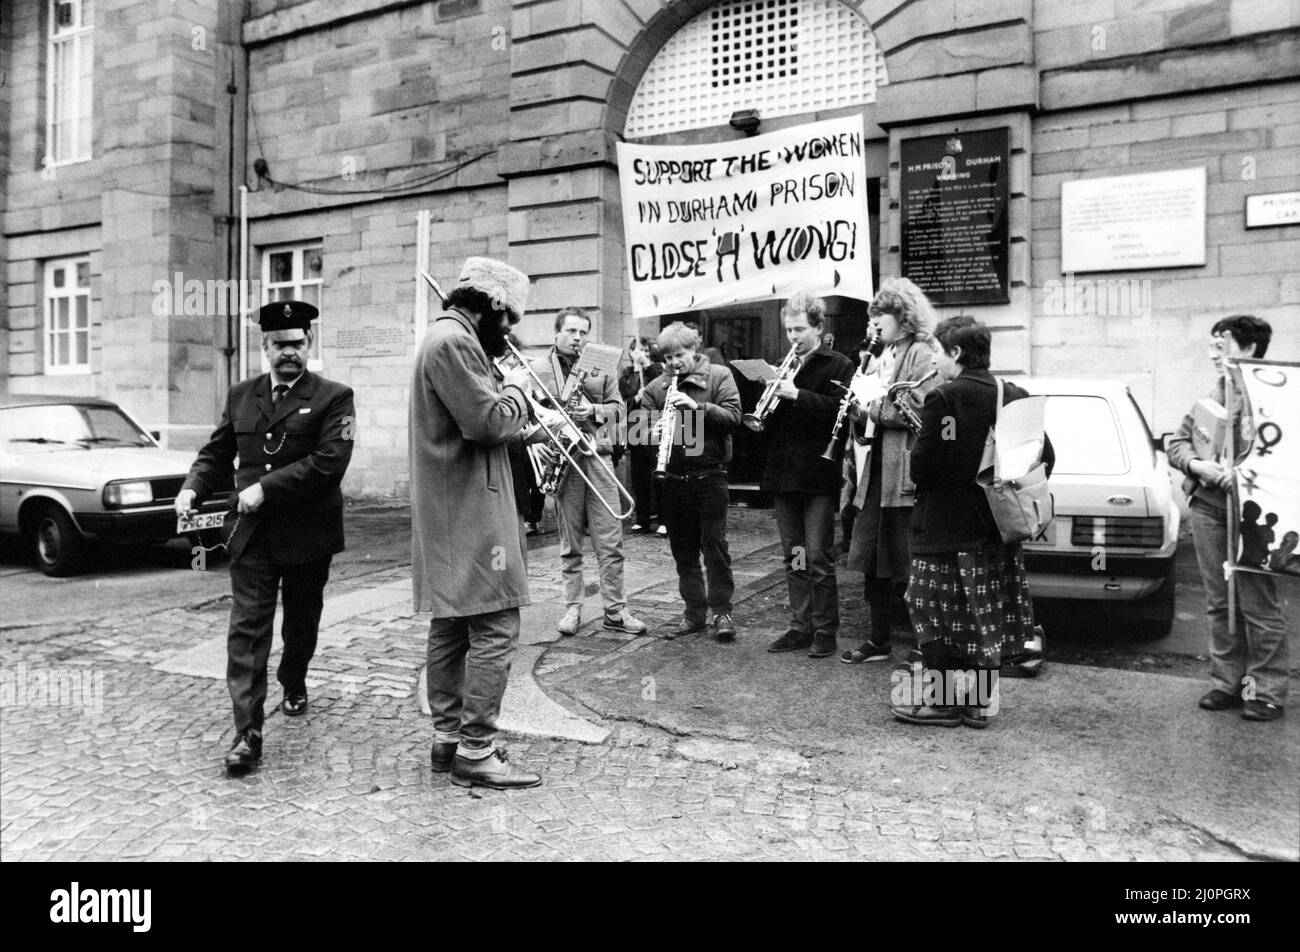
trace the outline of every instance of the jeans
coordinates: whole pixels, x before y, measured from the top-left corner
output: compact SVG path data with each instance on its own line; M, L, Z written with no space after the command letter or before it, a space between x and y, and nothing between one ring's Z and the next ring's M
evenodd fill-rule
M1256 699L1286 705L1289 683L1289 651L1274 578L1247 572L1235 572L1237 595L1237 634L1229 636L1228 613L1228 586L1223 574L1223 565L1227 558L1227 532L1226 515L1199 501L1192 501L1189 518L1206 598L1210 632L1209 645L1211 686L1233 695L1241 694L1243 678L1251 679Z
M657 479L652 478L657 461L657 447L633 444L630 448L631 489L636 502L635 523L644 527L650 527L654 516L659 515L660 504L659 500L660 490Z
M578 473L570 471L557 495L557 515L560 539L561 569L566 603L571 606L581 604L584 595L583 560L582 548L584 536L590 536L599 568L599 583L606 613L615 615L626 606L623 569L622 523L607 512L600 502L601 497L617 512L624 508L612 475L593 458L578 457L584 472L601 491L599 497L591 491Z
M442 743L458 742L461 748L472 751L491 748L497 732L497 721L520 628L520 613L517 607L494 612L457 618L435 618L431 621L427 644L427 692L434 723L436 741Z
M248 551L230 564L232 604L228 636L227 684L231 696L236 732L262 729L267 688L267 664L271 649L277 596L283 582L284 614L282 628L283 651L276 678L287 692L305 692L305 678L316 647L319 622L323 606L323 589L328 579L332 556L305 563L279 563Z
M679 590L685 606L685 618L688 622L705 623L709 614L731 614L734 583L726 534L727 507L729 498L726 468L722 468L698 476L680 477L670 475L662 481L661 498L662 513L679 580ZM701 554L705 572L701 571Z
M835 636L840 624L834 550L834 531L837 500L834 495L791 492L775 493L774 508L782 544L792 616L792 628L804 634L821 631Z

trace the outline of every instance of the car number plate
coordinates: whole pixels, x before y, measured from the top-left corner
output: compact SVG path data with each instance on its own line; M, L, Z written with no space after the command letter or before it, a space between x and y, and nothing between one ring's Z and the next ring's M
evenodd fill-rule
M220 528L224 523L226 512L222 512L199 514L193 517L179 516L177 522L177 533L181 534L211 528Z
M1026 540L1023 544L1029 546L1055 547L1056 543L1058 521L1055 520L1050 523L1036 536L1029 540Z

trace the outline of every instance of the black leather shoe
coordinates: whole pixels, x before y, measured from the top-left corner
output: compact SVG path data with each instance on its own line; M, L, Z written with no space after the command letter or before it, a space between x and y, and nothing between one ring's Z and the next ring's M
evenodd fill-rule
M301 692L295 691L286 691L280 707L286 716L295 717L305 714L308 707L308 698L304 688Z
M666 632L664 636L665 640L672 640L706 631L708 628L707 622L703 620L696 621L685 617L676 627Z
M540 775L511 764L504 749L496 747L488 757L480 760L469 760L460 756L454 757L451 768L451 780L453 784L465 787L479 786L494 789L519 789L539 786L542 781Z
M1243 703L1242 698L1237 694L1232 694L1216 688L1205 694L1199 701L1199 708L1211 711L1219 711L1241 707Z
M834 654L837 649L836 637L828 632L818 631L814 633L813 640L808 653L811 658L823 658Z
M790 629L767 648L767 652L778 653L808 649L813 644L813 635Z
M1255 699L1246 701L1241 715L1243 719L1255 721L1270 721L1278 719L1284 716L1284 707L1270 702Z
M720 613L715 616L714 625L715 640L719 642L725 643L734 642L736 635L736 631L730 613Z
M961 708L961 722L966 726L978 729L984 729L990 725L992 716L987 706L968 705Z
M961 708L944 706L919 705L915 706L893 705L890 710L895 718L909 723L950 727L960 726L963 722Z
M438 773L446 773L451 770L458 744L454 742L442 743L434 741L431 746L430 756L432 770Z
M261 733L249 730L236 735L235 741L223 761L228 772L233 773L245 771L255 767L261 757L262 747Z

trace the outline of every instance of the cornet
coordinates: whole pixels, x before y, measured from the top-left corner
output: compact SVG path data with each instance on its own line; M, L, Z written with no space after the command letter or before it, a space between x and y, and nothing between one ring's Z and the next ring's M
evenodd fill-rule
M776 389L781 382L794 374L796 367L798 346L796 343L790 350L778 369L776 378L768 383L753 411L744 415L741 420L746 427L756 432L761 432L764 428L766 419L776 407L777 402Z
M612 466L598 455L597 447L591 439L561 406L553 410L543 407L531 393L524 393L539 426L545 433L555 451L562 456L570 471L576 472L605 509L615 519L621 521L629 517L635 510L635 499L618 480ZM605 470L627 508L623 513L616 512L578 463L573 451L592 457ZM538 391L546 393L546 386L529 363L510 341L505 341L509 354L497 360L498 367L504 367L506 361L513 359L528 374ZM529 448L529 456L539 487L543 486L544 466L539 470L540 457L534 452L541 444L531 444ZM421 269L420 274L437 294L445 307L446 299L436 281L425 271ZM545 421L548 416L561 421L555 429ZM549 492L558 492L562 479Z

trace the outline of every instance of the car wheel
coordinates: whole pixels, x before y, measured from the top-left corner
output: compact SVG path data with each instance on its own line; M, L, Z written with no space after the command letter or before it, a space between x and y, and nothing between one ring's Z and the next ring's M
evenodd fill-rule
M1160 587L1155 593L1133 605L1133 630L1138 637L1152 639L1164 638L1170 634L1175 616L1176 592L1175 561L1171 559Z
M87 550L87 542L64 510L55 506L47 506L38 517L33 538L35 555L41 571L48 576L59 577L74 574L81 566Z

